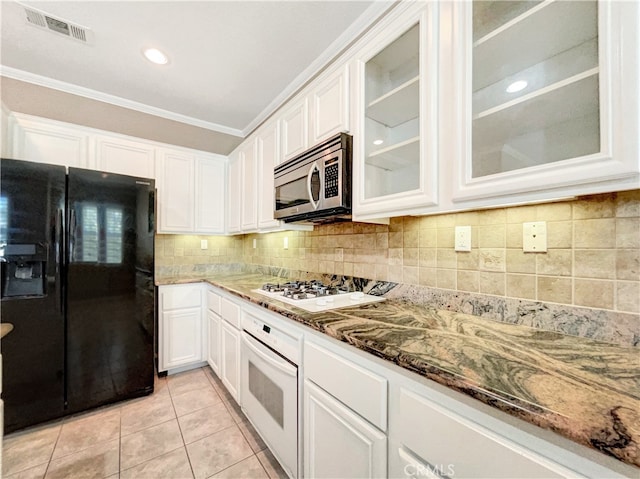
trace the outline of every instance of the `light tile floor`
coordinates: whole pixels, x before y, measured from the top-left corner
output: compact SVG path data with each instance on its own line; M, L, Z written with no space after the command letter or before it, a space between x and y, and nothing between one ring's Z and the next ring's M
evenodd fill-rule
M208 368L201 368L156 380L155 390L152 395L108 406L12 434L4 438L2 476L6 479L53 479L88 478L131 479L236 478L265 479L285 478L286 475L269 450L214 373Z

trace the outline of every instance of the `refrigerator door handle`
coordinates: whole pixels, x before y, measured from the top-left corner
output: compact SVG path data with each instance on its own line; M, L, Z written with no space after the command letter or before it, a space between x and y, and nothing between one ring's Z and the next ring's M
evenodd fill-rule
M64 223L63 225L64 217L62 209L58 209L57 213L55 231L55 239L54 237L56 268L56 284L58 289L57 294L58 307L61 313L64 313L64 291L62 283L62 270L64 258L63 253L63 239Z
M73 262L74 258L75 235L76 219L75 210L71 209L69 213L69 229L68 252L68 261L69 263Z

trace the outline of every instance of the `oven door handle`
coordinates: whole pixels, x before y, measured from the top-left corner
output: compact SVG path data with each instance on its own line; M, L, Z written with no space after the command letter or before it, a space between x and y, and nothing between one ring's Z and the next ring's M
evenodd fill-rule
M266 352L262 351L264 346L247 333L243 331L242 337L243 345L270 365L276 368L285 374L289 376L295 377L297 373L297 368L275 354L278 354L272 351Z

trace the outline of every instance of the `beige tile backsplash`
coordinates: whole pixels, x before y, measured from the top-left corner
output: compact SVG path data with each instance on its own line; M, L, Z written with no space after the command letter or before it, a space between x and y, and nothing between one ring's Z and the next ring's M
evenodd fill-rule
M162 265L245 262L313 272L355 276L456 290L629 312L640 312L640 190L625 192L590 196L571 201L429 216L393 218L388 226L359 223L340 223L318 226L311 232L292 231L231 237L209 237L209 250L200 250L200 239L208 237L163 235L157 238L156 263ZM548 253L522 253L522 222L547 221ZM454 228L458 225L472 225L472 252L454 252ZM289 238L289 249L283 249L284 236Z

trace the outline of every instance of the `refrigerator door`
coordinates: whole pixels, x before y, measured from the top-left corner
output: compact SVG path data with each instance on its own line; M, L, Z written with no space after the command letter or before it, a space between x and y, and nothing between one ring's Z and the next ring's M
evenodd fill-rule
M61 416L64 412L64 323L62 273L65 185L65 167L22 161L2 159L0 163L0 227L1 305L2 397L4 401L4 427L6 433Z
M154 345L154 298L153 269L154 239L154 180L70 168L68 176L67 217L68 224L67 313L67 392L68 412L74 412L123 399L147 394L153 391L154 373L153 351Z

